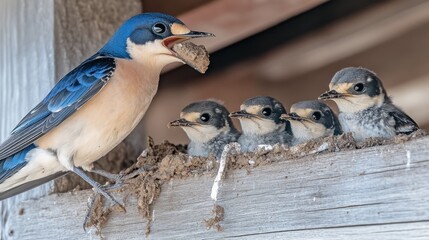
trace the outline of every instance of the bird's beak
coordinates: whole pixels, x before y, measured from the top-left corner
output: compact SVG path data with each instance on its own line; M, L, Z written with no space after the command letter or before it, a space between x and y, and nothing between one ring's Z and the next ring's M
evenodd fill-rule
M176 44L193 38L212 37L216 36L215 35L211 33L195 31L180 31L176 30L178 33L177 34L173 32L173 35L165 38L162 41L164 45L165 46L170 49ZM186 33L181 33L184 32Z
M187 119L180 118L182 119L175 120L171 122L166 126L171 127L188 127L194 125L195 125L195 123L185 120Z
M280 119L287 120L301 121L305 119L293 112L289 114L282 114L280 117Z
M320 95L318 99L323 100L333 99L342 98L346 96L346 94L339 93L335 90L329 90L331 91L326 91L326 92Z
M251 114L245 111L246 110L243 110L239 111L230 113L230 115L229 116L233 118L251 118L256 116L253 114Z
M175 35L177 37L183 37L188 39L193 38L210 37L215 37L215 35L211 33L205 32L193 31L188 32L190 33Z

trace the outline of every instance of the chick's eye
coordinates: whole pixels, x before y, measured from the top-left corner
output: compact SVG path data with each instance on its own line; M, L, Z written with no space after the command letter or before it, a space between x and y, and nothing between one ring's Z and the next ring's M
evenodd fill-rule
M319 112L317 111L312 114L312 118L317 121L318 120L322 117L322 114Z
M267 116L271 115L272 111L270 108L265 108L262 110L262 114L265 116Z
M156 23L152 28L152 29L154 33L161 34L165 32L167 27L166 26L165 24L161 23Z
M204 122L208 122L210 119L210 115L207 113L205 113L200 116L200 120Z
M354 85L354 90L357 92L362 92L364 88L364 85L362 83L358 83Z

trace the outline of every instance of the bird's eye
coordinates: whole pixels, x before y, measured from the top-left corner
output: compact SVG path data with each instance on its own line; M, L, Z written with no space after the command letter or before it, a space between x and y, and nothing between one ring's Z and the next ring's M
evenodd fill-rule
M152 28L153 32L155 32L157 34L163 34L165 32L167 28L165 24L161 23L156 23Z
M200 120L203 122L208 122L210 119L210 115L207 113L205 113L200 116Z
M317 121L318 120L322 117L322 116L321 112L317 111L316 111L312 114L312 118Z
M271 115L272 111L271 109L267 107L268 108L264 108L262 111L262 113L264 116L268 116Z
M364 84L362 83L358 83L354 85L354 90L357 92L362 92L364 88Z

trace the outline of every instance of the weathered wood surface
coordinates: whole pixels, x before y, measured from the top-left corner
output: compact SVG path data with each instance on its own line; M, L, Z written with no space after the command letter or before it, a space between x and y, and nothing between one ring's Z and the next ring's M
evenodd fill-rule
M2 142L8 137L10 132L24 115L46 94L54 83L54 46L52 45L53 39L53 4L52 0L42 0L38 1L28 0L0 0L0 142ZM1 214L0 223L0 238L4 240L6 236L4 230L7 220L9 216L8 211L9 206L13 205L15 201L41 196L51 188L51 184L45 184L36 190L30 191L23 195L0 202L0 210Z
M162 187L161 195L154 206L151 232L148 239L350 239L429 239L429 136L404 143L342 152L322 154L291 160L286 160L255 168L249 171L243 170L229 171L222 185L218 203L225 208L225 219L221 224L224 231L207 230L204 224L204 219L209 219L213 204L210 197L214 176L209 175L181 180L173 180ZM11 239L96 239L94 232L87 234L82 231L82 223L89 191L80 192L49 196L39 200L33 200L22 202L16 212L11 212ZM130 200L127 213L114 213L102 233L108 239L144 239L146 223L138 213L135 200ZM23 215L17 214L22 207Z

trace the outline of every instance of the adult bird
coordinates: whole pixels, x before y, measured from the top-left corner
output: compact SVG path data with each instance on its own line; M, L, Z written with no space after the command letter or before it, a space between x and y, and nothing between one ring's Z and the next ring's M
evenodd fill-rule
M409 134L419 129L418 125L414 120L393 104L381 82L380 78L373 72L367 69L359 67L348 67L337 72L332 79L329 85L330 90L322 94L319 98L325 100L330 99L336 102L339 109L339 113L338 118L344 132L351 132L354 138L357 142L361 142L368 138L373 137L390 138L400 134Z
M193 38L210 36L214 36L208 33L192 31L182 22L173 16L159 13L145 13L134 16L125 22L99 51L63 77L40 103L23 118L12 132L10 137L0 147L0 199L4 199L39 185L71 171L77 174L91 185L106 198L118 203L105 189L87 175L84 170L91 171L112 178L113 174L93 169L93 162L109 152L129 134L141 120L157 91L160 73L167 64L175 62L183 62L172 49L174 44Z

